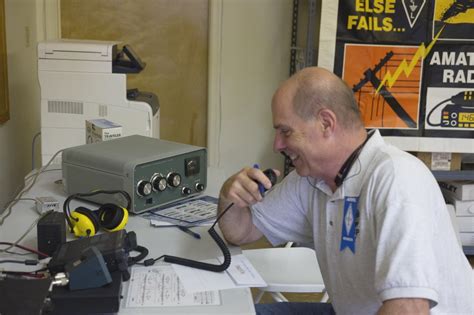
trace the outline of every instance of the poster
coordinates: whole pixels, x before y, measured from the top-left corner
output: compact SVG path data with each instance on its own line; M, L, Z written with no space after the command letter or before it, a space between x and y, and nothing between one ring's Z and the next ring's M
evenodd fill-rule
M365 126L370 129L378 128L383 136L401 138L401 142L409 145L401 148L425 151L474 152L474 145L471 140L474 136L474 1L448 0L425 1L421 0L339 0L335 11L337 22L334 32L334 56L333 71L347 82L352 89L359 106ZM328 1L323 1L323 17L329 21L330 17L324 17L324 10L329 6Z

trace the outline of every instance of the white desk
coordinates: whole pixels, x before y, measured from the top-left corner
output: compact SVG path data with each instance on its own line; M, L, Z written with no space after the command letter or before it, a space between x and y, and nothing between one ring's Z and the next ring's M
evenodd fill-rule
M173 255L193 259L207 259L211 257L223 256L220 250L207 232L208 227L202 227L200 231L202 239L198 240L175 228L154 228L150 226L149 221L137 216L131 216L126 228L127 231L135 231L138 244L145 247L149 250L148 258L156 258L164 254ZM221 306L203 306L187 307L183 306L151 308L125 308L124 299L122 299L122 305L120 309L120 314L205 314L255 314L252 296L249 288L220 291ZM13 208L11 214L0 228L0 240L13 242L20 237L38 216L35 210L35 205L33 201L19 201ZM60 201L61 211L63 202L66 197L61 184L54 182L61 179L61 171L49 171L40 175L32 189L22 198L33 198L41 196L51 196ZM36 233L35 227L20 244L37 249ZM231 253L236 254L241 252L239 247L230 247ZM123 294L127 294L128 282L124 282ZM216 185L209 185L213 191L208 194L215 194ZM71 201L71 206L79 205L75 201ZM207 181L213 181L209 177Z

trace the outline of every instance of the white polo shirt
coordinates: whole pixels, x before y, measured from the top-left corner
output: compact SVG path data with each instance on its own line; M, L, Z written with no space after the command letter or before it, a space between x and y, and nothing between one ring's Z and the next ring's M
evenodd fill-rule
M252 207L253 222L273 245L291 241L314 244L325 285L337 314L375 314L385 300L397 298L425 298L431 301L431 314L474 314L473 285L473 272L457 241L440 189L430 170L420 161L411 155L385 143L379 132L374 134L367 142L342 185L334 192L322 181L300 176L293 171L259 203Z

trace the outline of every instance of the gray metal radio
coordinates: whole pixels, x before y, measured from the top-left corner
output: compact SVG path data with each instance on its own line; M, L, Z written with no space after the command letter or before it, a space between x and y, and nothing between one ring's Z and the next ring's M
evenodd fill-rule
M144 212L177 200L201 193L206 188L207 180L207 153L205 148L162 140L144 136L134 135L107 141L68 148L62 152L62 173L63 183L67 194L84 193L99 189L104 190L124 190L130 194L132 203L130 211L136 213ZM102 203L111 202L124 204L123 196L99 194L90 198L93 202Z

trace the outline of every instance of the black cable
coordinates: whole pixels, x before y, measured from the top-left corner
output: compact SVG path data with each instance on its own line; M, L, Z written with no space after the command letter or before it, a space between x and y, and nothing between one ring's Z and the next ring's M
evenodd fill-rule
M5 271L7 270L2 271L2 273L8 276L12 277L30 277L38 279L47 277L49 275L41 274L39 273L47 270L47 268L43 268L41 269L29 272L23 271Z
M145 260L143 263L136 263L139 265L150 266L152 265L157 261L163 258L166 255L163 255L157 258L153 258Z
M38 261L36 260L15 260L7 259L5 260L0 260L0 264L3 263L14 263L28 265L37 265L38 263Z
M224 259L223 263L219 265L217 264L206 263L198 261L175 256L167 255L163 255L157 258L153 258L145 260L143 264L145 266L151 266L157 261L163 258L164 262L173 263L199 269L216 272L221 272L226 270L230 266L231 260L231 256L230 252L225 243L215 230L215 225L219 220L235 203L231 203L230 205L226 207L216 219L214 223L208 231L211 237L216 243L221 250L223 254Z
M212 227L213 229L216 224L220 219L234 204L235 203L232 203L228 205L219 215L216 219L212 226L211 225L211 229Z
M32 163L31 169L34 170L35 168L35 145L37 137L41 135L41 132L39 132L35 134L32 141L32 148L31 153L32 151L31 160L31 165Z
M446 99L434 106L430 111L427 116L427 123L431 126L435 127L437 126L441 126L441 120L440 123L436 124L431 123L430 118L432 114L438 107L447 102L451 100L452 99Z
M212 237L223 253L224 259L223 263L219 265L215 264L206 263L179 257L167 255L163 255L164 261L166 262L173 263L181 265L216 272L221 272L226 270L230 266L231 260L231 256L230 252L225 243L220 237L212 226L208 231L211 237Z
M140 253L139 255L133 257L129 257L128 260L128 266L132 266L132 265L136 264L147 256L149 252L148 249L142 246L137 245L132 251L136 251Z

